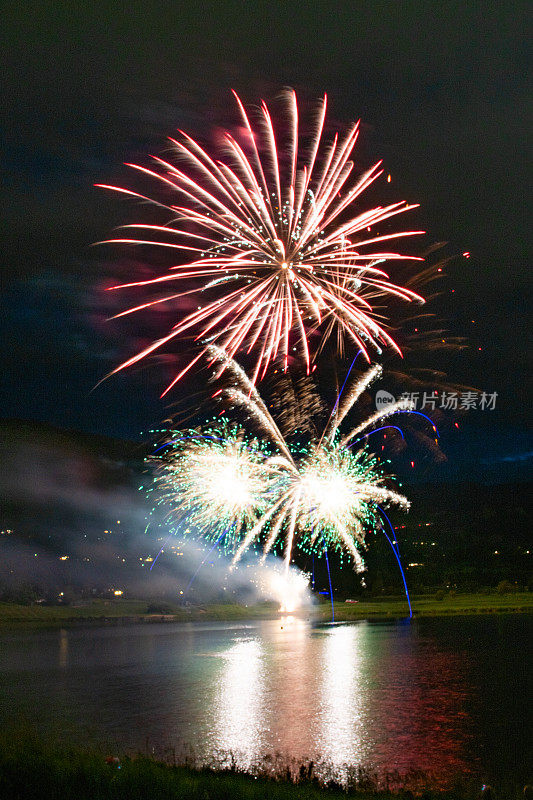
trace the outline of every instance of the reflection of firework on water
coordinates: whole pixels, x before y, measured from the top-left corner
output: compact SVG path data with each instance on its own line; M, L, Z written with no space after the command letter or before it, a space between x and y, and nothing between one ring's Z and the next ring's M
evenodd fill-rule
M219 344L232 357L244 348L256 354L252 383L264 375L269 363L279 357L286 368L290 352L301 355L310 369L309 333L320 329L327 337L336 326L339 342L348 337L366 354L368 347L400 349L378 320L372 306L382 298L423 301L417 292L391 282L382 267L384 263L420 259L391 252L381 243L424 232L412 231L382 235L370 231L383 221L417 206L401 202L350 213L356 200L382 173L380 161L352 183L350 179L354 166L350 158L358 136L359 124L353 125L345 136L326 143L323 136L327 97L322 102L310 142L302 156L296 93L289 91L286 98L290 130L282 135L275 133L268 107L263 103L254 129L239 98L235 95L243 123L241 142L226 131L224 160L215 160L187 134L180 133L180 140L171 140L176 150L177 164L157 158L155 170L129 164L160 186L162 193L158 200L115 186L104 187L147 201L169 213L164 225L141 224L128 226L143 232L138 237L112 239L117 243L158 247L191 259L172 266L166 274L112 288L136 287L158 289L186 281L196 286L180 292L170 289L123 312L119 316L178 300L187 294L203 293L197 309L179 320L171 331L119 366L115 372L135 363L182 334L193 334L197 340ZM166 391L201 357L197 355L173 380ZM287 151L279 152L279 140L288 141Z
M368 531L380 527L379 505L395 504L406 509L410 505L404 496L386 487L386 474L377 459L363 446L353 449L376 424L395 412L409 410L410 404L403 402L392 404L341 436L339 428L368 384L381 372L376 366L350 387L332 415L321 437L307 442L287 442L255 388L242 369L219 348L209 345L208 358L224 370L230 385L219 394L248 416L246 428L221 422L219 427L209 425L195 432L173 433L158 460L156 481L161 501L168 505L176 523L195 527L198 534L211 538L226 530L223 543L234 552L233 563L237 563L245 551L257 541L262 540L264 558L271 551L283 547L287 571L296 545L305 551L322 552L325 547L348 553L358 571L364 569L361 553ZM252 424L268 437L268 451L248 432Z

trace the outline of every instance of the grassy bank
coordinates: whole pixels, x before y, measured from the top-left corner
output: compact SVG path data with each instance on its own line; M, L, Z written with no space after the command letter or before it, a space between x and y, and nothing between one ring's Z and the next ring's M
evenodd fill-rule
M277 618L277 605L266 603L248 606L233 604L211 604L185 607L167 603L162 604L136 600L105 600L97 599L81 605L56 606L36 605L21 605L10 603L0 603L0 630L23 627L53 628L74 626L82 624L124 624L142 622L180 622L210 620L230 621L235 620Z
M421 617L459 615L510 613L533 613L533 593L525 592L505 595L468 593L445 596L441 601L433 595L420 595L411 598L414 617ZM396 598L383 598L355 603L334 603L336 620L343 621L366 619L400 618L407 616L408 610L405 596ZM321 619L327 620L331 618L331 605L321 603L317 610Z
M170 604L159 605L137 600L104 600L98 599L79 606L20 605L9 603L0 603L0 630L27 628L54 628L93 624L119 624L158 621L179 622L210 620L229 621L251 619L266 619L279 618L279 613L275 604L267 603L245 606L234 604L214 604L184 607ZM459 594L438 599L433 595L424 595L412 597L413 613L417 617L497 613L533 613L533 593L524 592L505 595L493 594ZM340 621L401 618L407 616L407 606L405 597L366 600L355 603L335 602L335 620ZM305 613L312 619L327 621L331 619L331 605L327 602L321 602Z
M366 800L382 800L414 796L407 790L380 787L375 779L364 774L355 774L348 790L332 782L323 785L314 777L312 765L305 765L289 780L286 772L269 778L263 773L249 775L230 770L195 769L185 766L174 766L139 755L133 758L106 757L106 754L44 743L33 736L11 734L0 738L0 796L5 800L134 800L168 800L174 799L201 800L324 800L350 796ZM419 775L416 795L426 800L471 800L479 795L479 781L464 782L447 791L425 789ZM517 799L520 793L517 788L499 794L499 798Z

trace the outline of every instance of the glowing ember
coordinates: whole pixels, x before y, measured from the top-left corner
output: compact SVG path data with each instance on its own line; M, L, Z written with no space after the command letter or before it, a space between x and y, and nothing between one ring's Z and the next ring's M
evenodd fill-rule
M309 576L298 570L294 569L278 571L270 569L264 579L267 585L265 587L265 594L272 597L280 603L280 613L292 614L299 609L309 601Z

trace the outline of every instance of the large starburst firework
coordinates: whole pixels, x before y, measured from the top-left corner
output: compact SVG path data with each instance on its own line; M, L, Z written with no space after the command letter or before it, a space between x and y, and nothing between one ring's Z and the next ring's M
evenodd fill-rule
M365 434L386 417L412 408L408 402L399 401L374 414L344 435L339 432L340 426L368 384L380 374L380 367L374 367L354 384L331 416L320 438L288 443L253 384L239 365L218 347L210 345L207 354L209 360L224 368L229 385L220 392L224 399L247 416L246 425L220 420L191 431L173 432L155 458L156 472L155 490L161 501L168 506L176 527L210 539L223 539L222 546L233 552L233 564L237 563L248 548L258 541L262 541L263 557L280 545L283 549L287 570L296 544L305 551L322 551L325 547L349 554L358 572L363 569L362 551L368 531L380 527L380 506L392 504L407 509L410 505L404 496L386 486L388 478L382 466L363 444ZM254 426L269 442L261 446L253 433Z
M392 297L423 302L422 297L409 288L394 284L381 266L386 262L421 259L389 251L384 242L423 233L417 230L379 234L374 227L392 217L416 207L403 201L362 211L356 204L360 196L383 172L380 161L353 181L354 164L351 157L359 132L359 123L353 125L344 136L328 140L324 133L327 101L324 96L309 143L302 147L299 120L296 94L291 90L285 96L289 130L276 132L268 106L263 102L253 126L240 98L234 92L243 125L237 138L225 131L223 158L215 158L184 132L171 141L176 155L170 162L156 157L154 169L128 164L158 184L162 194L156 199L126 188L97 184L155 205L168 215L163 225L141 224L127 226L145 234L108 240L113 243L163 248L177 253L177 262L163 275L110 288L160 289L186 283L181 292L172 289L125 310L118 317L161 304L177 304L178 317L172 330L117 367L115 372L132 365L181 335L193 335L201 349L168 385L165 394L201 356L209 342L221 346L231 357L243 350L254 353L253 384L264 375L270 362L279 358L286 369L290 353L303 358L309 369L313 355L309 334L335 325L342 336L350 339L367 354L368 349L399 348L373 308L375 302ZM190 313L180 313L180 301L186 294L198 295L198 307Z

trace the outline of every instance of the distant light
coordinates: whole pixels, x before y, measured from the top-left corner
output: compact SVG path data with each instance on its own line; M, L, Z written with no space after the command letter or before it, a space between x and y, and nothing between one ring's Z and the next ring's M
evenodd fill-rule
M69 556L68 555L64 555L60 557L60 560L65 561L69 559Z
M119 596L123 595L123 590L115 590L114 593L115 596Z
M391 181L391 176L389 173L387 176L387 182L390 183Z
M470 252L468 251L464 251L462 255L466 258L470 258Z

